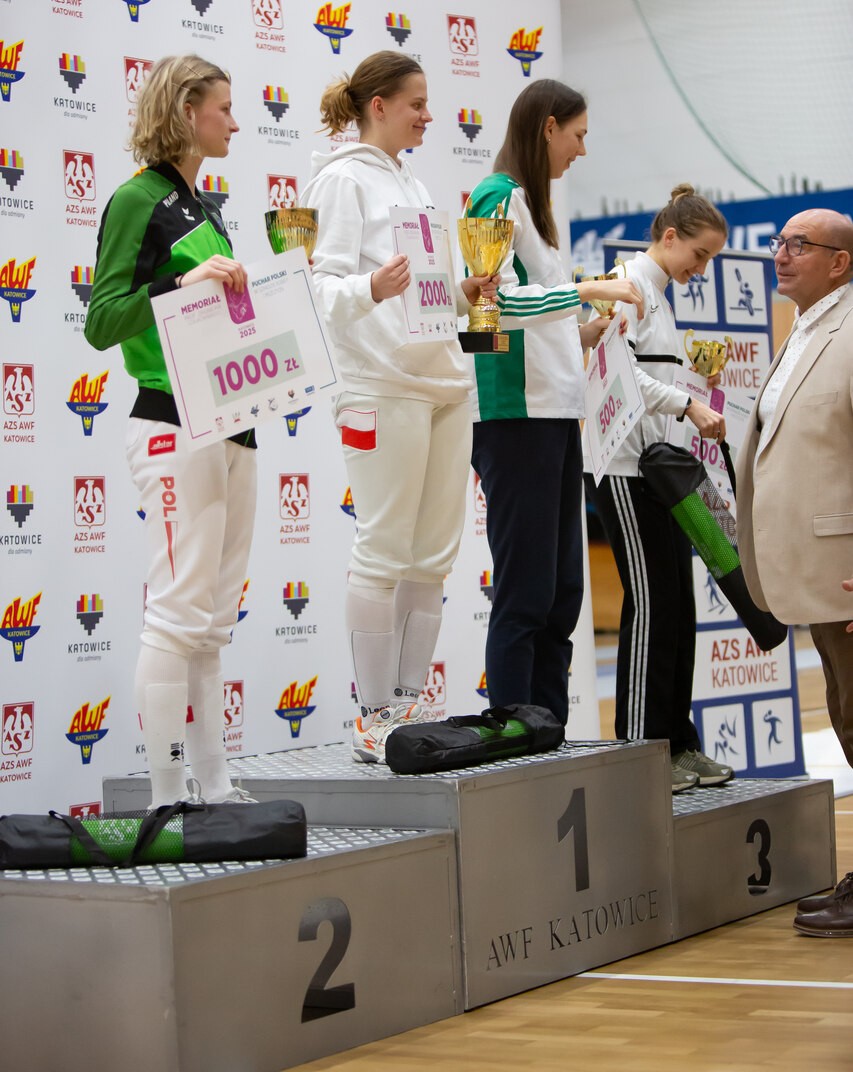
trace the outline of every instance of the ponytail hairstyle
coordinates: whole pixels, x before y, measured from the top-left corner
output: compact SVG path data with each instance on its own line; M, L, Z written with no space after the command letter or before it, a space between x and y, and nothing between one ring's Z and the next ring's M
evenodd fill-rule
M543 240L551 247L557 248L559 244L558 230L552 212L550 200L550 164L544 130L548 118L552 115L559 127L587 111L587 102L581 93L556 80L542 79L530 83L517 97L510 112L505 138L495 160L494 171L506 173L523 188L535 228Z
M194 132L185 113L186 103L197 106L204 98L215 83L223 81L230 84L230 76L224 70L194 54L163 57L154 64L138 95L136 117L129 140L129 147L136 162L145 165L154 165L166 162L174 163L199 151Z
M726 237L728 233L728 223L718 209L704 197L696 193L692 185L683 182L672 190L669 203L656 214L651 226L651 237L653 242L659 242L668 228L674 228L678 237L683 239L694 236L707 227Z
M370 55L358 65L352 76L344 75L325 89L320 104L320 112L324 133L341 134L352 122L361 128L367 117L368 106L374 97L390 98L402 90L405 79L414 74L423 74L423 69L415 60L404 54L386 50Z

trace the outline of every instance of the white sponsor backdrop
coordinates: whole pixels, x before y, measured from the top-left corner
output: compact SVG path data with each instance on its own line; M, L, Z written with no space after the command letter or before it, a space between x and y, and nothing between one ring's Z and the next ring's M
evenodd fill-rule
M530 77L561 76L558 0L533 0L522 10L478 0L453 9L417 0L394 12L378 0L356 0L344 5L258 0L0 0L0 349L3 387L2 508L0 527L0 696L1 711L0 812L96 807L103 777L146 767L131 689L143 606L144 549L138 503L124 461L125 426L135 392L117 349L98 355L82 337L101 213L112 191L135 170L124 143L145 66L163 54L196 51L232 72L235 115L242 126L229 159L205 162L199 184L218 198L238 256L247 263L269 255L262 213L298 193L308 178L310 151L328 144L317 131L319 95L331 79L377 49L402 49L418 57L427 71L434 122L414 164L438 206L456 218L468 191L491 170L511 102ZM344 576L354 524L341 457L327 405L323 404L259 430L259 498L250 568L233 642L225 652L227 747L237 755L342 740L355 713L343 622ZM483 646L490 608L490 564L481 499L472 473L468 523L457 568L447 581L445 620L425 696L439 717L483 708ZM591 616L585 608L572 685L572 736L598 736Z

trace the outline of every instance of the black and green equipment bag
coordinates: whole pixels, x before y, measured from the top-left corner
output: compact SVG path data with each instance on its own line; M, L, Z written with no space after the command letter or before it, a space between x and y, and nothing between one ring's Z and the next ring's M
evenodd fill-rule
M557 748L564 741L565 729L557 717L547 708L529 705L509 705L487 709L482 714L452 717L445 720L401 725L388 734L385 745L386 762L391 770L399 774L432 773L457 769L505 758L548 751Z
M768 652L788 638L788 628L769 612L758 609L749 593L743 574L737 548L735 521L708 475L701 460L685 449L666 443L654 443L643 451L638 465L652 496L669 509L758 646ZM734 475L728 446L724 441L720 445L734 488Z
M80 819L52 811L46 815L9 815L0 817L0 869L38 869L98 866L123 867L161 863L238 861L303 857L306 853L306 821L303 807L294 801L280 800L249 804L197 804L182 802L162 806L149 813L124 813Z

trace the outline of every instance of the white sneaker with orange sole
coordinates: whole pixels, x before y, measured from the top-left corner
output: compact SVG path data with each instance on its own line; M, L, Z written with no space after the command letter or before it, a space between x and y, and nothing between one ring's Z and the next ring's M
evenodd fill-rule
M399 725L423 721L421 709L415 702L404 702L391 707L384 707L374 711L363 708L360 715L355 719L352 744L352 756L355 761L369 763L385 763L385 742L389 734Z

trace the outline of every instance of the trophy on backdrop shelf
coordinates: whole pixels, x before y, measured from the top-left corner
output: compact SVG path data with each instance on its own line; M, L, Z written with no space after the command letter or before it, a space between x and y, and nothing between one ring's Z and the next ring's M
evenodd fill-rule
M265 214L266 233L273 252L277 254L303 246L309 261L316 245L318 221L318 211L315 209L292 207L269 210Z
M701 375L707 377L713 376L722 371L730 356L731 337L726 335L722 341L711 339L695 339L689 342L694 334L694 329L690 328L685 332L684 341L685 351L695 371Z
M491 276L498 272L509 251L514 225L513 221L505 218L499 205L499 214L494 218L467 217L458 220L458 237L463 258L470 273L476 276ZM500 311L496 302L486 298L482 294L469 310L468 330L459 333L459 339L462 350L468 353L500 353L509 351L509 334L500 331ZM466 205L466 212L471 203L470 199Z

